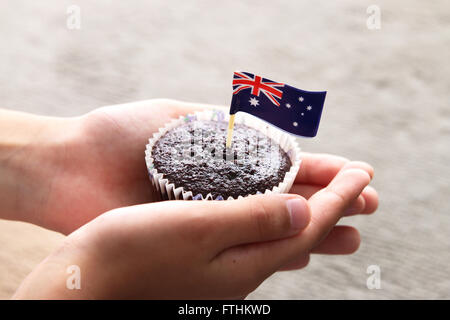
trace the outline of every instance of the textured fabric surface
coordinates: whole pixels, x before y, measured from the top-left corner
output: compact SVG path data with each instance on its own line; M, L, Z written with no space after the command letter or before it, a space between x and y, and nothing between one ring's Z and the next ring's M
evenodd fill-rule
M68 30L66 9L72 2L60 0L31 1L5 0L0 2L0 107L56 116L78 115L100 106L160 97L224 105L230 103L232 70L241 69L250 71L308 90L328 90L320 131L316 138L299 140L305 151L334 153L373 164L376 174L373 185L379 189L381 202L378 213L374 216L345 218L342 223L357 226L361 232L362 244L358 252L351 256L313 256L307 269L276 274L263 283L249 298L279 299L356 298L380 299L393 298L450 298L450 169L450 111L449 100L450 78L450 3L444 0L428 1L376 1L381 10L381 30L368 30L366 9L373 1L273 1L263 4L259 1L105 1L76 0L81 9L81 30ZM26 274L62 241L61 235L19 222L0 221L0 298L9 298ZM381 290L369 290L366 285L368 265L378 265L381 269Z

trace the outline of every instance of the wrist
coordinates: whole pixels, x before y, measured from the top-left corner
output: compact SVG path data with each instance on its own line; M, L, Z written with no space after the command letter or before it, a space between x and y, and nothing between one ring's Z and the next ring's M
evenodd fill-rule
M62 118L38 116L20 112L0 110L1 116L0 125L2 129L0 140L0 174L3 178L0 182L0 206L1 218L24 221L48 227L45 211L46 202L50 193L52 182L63 168L65 154L77 134L77 118Z
M102 287L98 283L100 277L96 277L97 267L88 252L80 249L69 237L65 239L60 247L43 261L26 277L12 297L14 299L50 299L54 300L81 299L94 299L99 297L97 290Z
M112 261L105 252L106 248L98 238L98 233L87 232L89 223L66 237L61 245L33 270L25 279L12 297L14 299L114 299L118 298L125 287L117 269L117 261Z

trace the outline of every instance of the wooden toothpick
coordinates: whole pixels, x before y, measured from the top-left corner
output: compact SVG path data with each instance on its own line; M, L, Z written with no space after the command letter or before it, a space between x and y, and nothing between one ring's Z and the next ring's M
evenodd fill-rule
M230 117L228 127L226 143L226 147L229 148L231 147L232 138L234 125L235 115L236 114L231 114Z

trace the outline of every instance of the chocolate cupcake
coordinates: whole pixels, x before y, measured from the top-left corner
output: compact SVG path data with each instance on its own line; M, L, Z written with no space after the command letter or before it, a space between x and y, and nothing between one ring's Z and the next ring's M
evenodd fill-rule
M177 119L169 123L150 139L146 151L146 161L154 191L163 199L203 199L228 200L259 193L282 192L288 192L298 171L300 163L299 150L294 138L278 130L251 116L243 114L236 121L231 148L225 148L228 123L225 114L221 111L214 110L201 112Z

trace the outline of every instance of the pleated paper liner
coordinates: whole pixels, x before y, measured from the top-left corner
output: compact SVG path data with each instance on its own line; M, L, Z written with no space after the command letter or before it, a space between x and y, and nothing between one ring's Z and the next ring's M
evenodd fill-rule
M164 173L158 171L153 164L152 150L157 140L170 130L187 122L201 120L212 121L224 121L228 123L229 115L221 110L208 110L201 111L174 119L158 130L149 141L146 147L145 155L145 159L149 175L154 190L160 200L225 200L220 196L213 198L210 192L206 195L194 195L192 191L186 190L182 187L177 187L174 182L170 182L164 177ZM277 193L287 193L291 188L300 167L301 162L300 153L300 148L294 137L272 126L267 125L265 122L245 113L239 113L236 117L235 123L243 124L253 128L261 132L270 138L275 142L286 152L290 159L291 163L290 169L285 175L284 179L277 185L270 189L265 190L264 194ZM230 196L226 200L233 200L234 198ZM249 196L249 194L237 198Z

